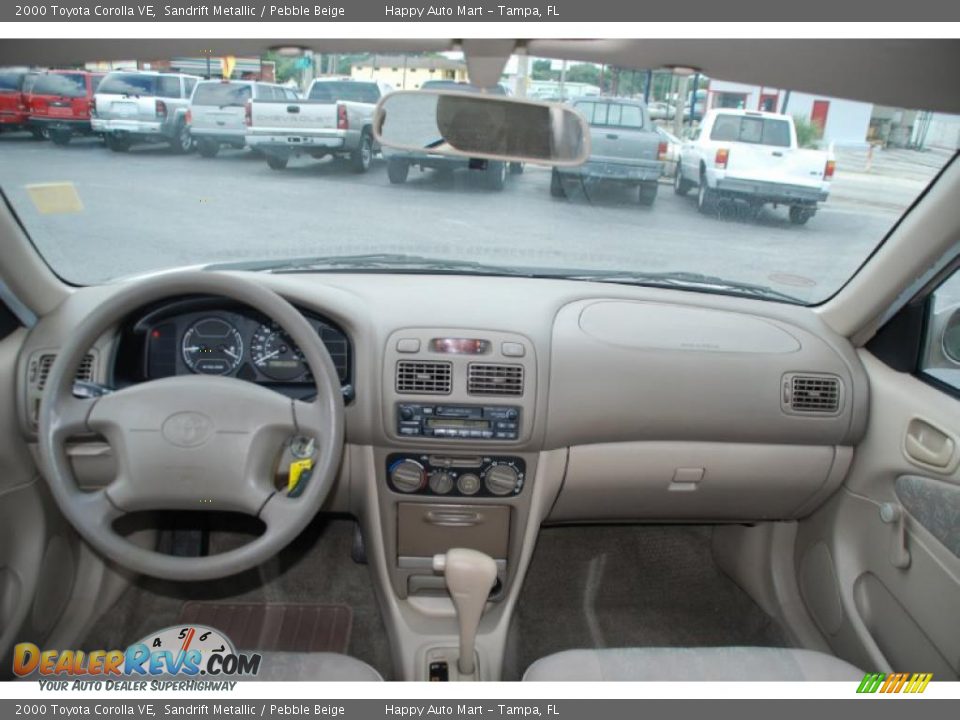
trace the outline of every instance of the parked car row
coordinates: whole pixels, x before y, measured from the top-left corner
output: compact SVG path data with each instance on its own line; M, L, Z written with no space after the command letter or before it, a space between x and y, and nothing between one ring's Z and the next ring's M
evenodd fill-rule
M291 158L303 155L319 158L332 156L346 160L356 173L366 172L379 148L372 133L376 103L394 88L382 83L339 77L316 78L302 100L290 87L253 80L206 80L187 74L143 71L112 72L0 70L0 128L25 129L63 145L76 135L100 134L111 151L125 152L135 143L166 143L178 154L197 149L201 157L214 158L222 147L249 148L262 155L271 169L283 170ZM742 202L755 209L767 204L788 206L791 223L805 224L828 197L835 166L832 152L799 148L792 116L732 109L709 110L691 140L682 141L654 124L650 110L641 100L612 97L584 97L571 102L589 124L592 153L585 163L576 167L556 167L551 171L550 195L565 198L572 183L611 182L636 188L639 205L654 205L662 176L674 175L674 192L684 196L696 187L698 210L713 214L723 202ZM478 160L414 151L384 149L389 183L404 184L412 166L446 173L468 168L482 171L485 186L496 191L503 188L509 175L523 172L523 164Z

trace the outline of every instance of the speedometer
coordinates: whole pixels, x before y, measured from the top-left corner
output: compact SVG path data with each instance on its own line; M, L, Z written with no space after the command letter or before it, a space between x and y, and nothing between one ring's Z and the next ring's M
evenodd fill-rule
M286 333L276 323L260 325L251 342L251 359L256 368L269 378L279 381L292 381L300 378L307 373L308 368L301 352Z
M184 334L182 344L183 359L190 370L196 373L212 375L224 375L236 370L240 364L243 353L243 342L239 332L232 324L220 318L210 317L196 321Z

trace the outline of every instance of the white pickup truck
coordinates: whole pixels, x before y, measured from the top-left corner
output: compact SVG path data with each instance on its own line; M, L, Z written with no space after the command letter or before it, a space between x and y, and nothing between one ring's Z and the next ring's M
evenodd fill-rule
M732 109L715 109L707 112L697 135L683 145L674 181L675 193L685 196L693 187L698 187L697 206L702 213L713 213L722 200L740 200L756 208L768 204L788 206L790 222L803 225L816 213L818 203L827 199L836 164L832 152L799 148L793 118L788 115Z
M246 144L263 155L271 168L278 170L285 168L291 157L304 154L319 158L329 155L346 158L356 172L368 171L375 150L372 123L376 102L392 88L382 83L361 81L344 78L318 78L311 83L305 100L251 100L247 102L245 114L246 130Z

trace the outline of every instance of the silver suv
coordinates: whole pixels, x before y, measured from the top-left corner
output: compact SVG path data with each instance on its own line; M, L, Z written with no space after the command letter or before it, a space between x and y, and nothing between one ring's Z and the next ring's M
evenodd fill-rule
M193 144L186 118L190 95L200 78L186 74L145 71L119 71L108 74L101 83L94 98L95 110L92 120L92 130L102 133L109 148L119 152L127 151L132 144L143 142L166 142L177 153L190 152Z
M246 132L245 115L247 102L253 100L297 101L299 97L294 90L277 84L246 80L211 80L198 82L190 101L188 119L191 135L201 156L214 157L223 145L242 149L246 144Z

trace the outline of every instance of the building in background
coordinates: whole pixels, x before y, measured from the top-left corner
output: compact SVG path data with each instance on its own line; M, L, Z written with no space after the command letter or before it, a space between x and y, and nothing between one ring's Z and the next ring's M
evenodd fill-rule
M223 66L221 57L182 57L162 60L144 61L129 60L125 61L99 62L86 63L85 68L91 71L134 70L152 70L162 72L180 72L204 77L219 78L223 77ZM250 79L275 82L275 62L253 57L236 57L231 75L232 79Z
M397 89L415 90L420 88L423 83L432 80L442 80L458 82L468 82L466 63L462 60L438 56L391 56L375 55L369 58L355 62L351 66L350 77L356 80L373 80L391 85Z
M786 113L806 120L820 127L822 143L854 147L867 145L873 111L873 104L774 88L711 79L707 89L706 109L733 108Z

